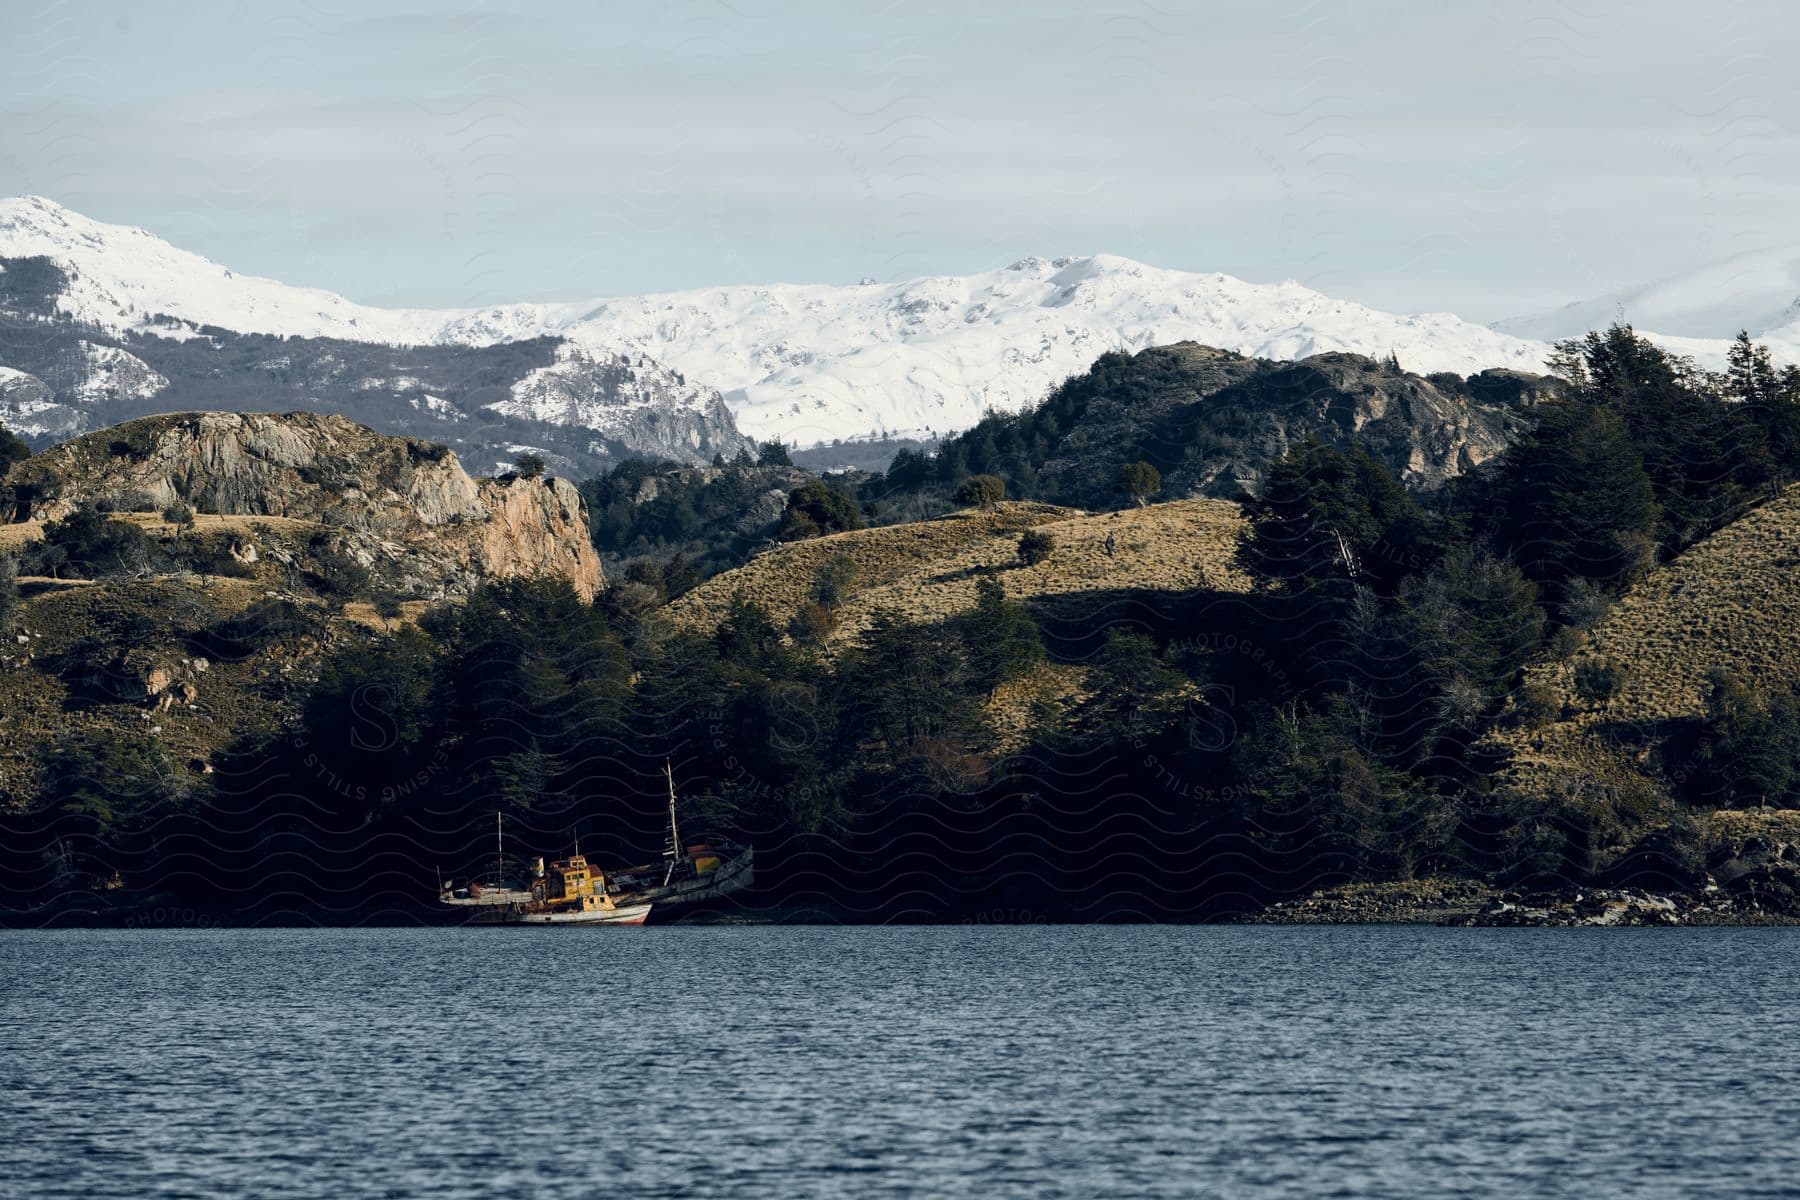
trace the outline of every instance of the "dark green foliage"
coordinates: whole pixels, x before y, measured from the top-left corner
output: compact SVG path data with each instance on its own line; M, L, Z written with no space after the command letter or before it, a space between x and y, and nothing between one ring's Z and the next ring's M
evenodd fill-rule
M69 578L100 579L124 577L149 573L158 563L161 556L154 542L136 524L111 518L93 509L81 509L45 527L43 541L28 546L21 556L21 573Z
M440 648L426 633L407 625L390 636L330 659L304 708L305 741L311 754L338 780L351 780L377 797L392 798L396 793L395 785L414 774L420 762L429 757L443 719L441 707L448 698L441 690L437 667Z
M1018 543L1018 557L1025 566L1035 566L1049 559L1054 552L1055 546L1054 537L1047 532L1037 529L1029 529L1022 534Z
M779 631L767 610L747 598L740 592L733 597L725 617L716 630L713 639L719 658L727 664L754 670L770 670L782 661L783 651Z
M1162 478L1160 472L1151 464L1142 460L1120 466L1116 489L1141 506L1162 490Z
M1143 401L1162 384L1163 357L1144 360L1119 352L1110 352L1099 357L1085 374L1074 376L1055 389L1041 405L1019 414L991 414L971 429L942 443L932 464L932 475L939 484L953 489L972 473L999 477L1014 496L1025 498L1036 497L1037 471L1069 432L1077 427L1095 404L1109 402L1128 407Z
M1598 597L1615 594L1660 556L1673 555L1733 518L1793 473L1800 395L1800 375L1777 374L1764 351L1739 338L1726 376L1710 377L1620 325L1560 344L1552 365L1570 384L1567 396L1537 406L1537 428L1503 455L1497 470L1458 489L1476 532L1507 552L1547 593L1561 622L1580 625Z
M1293 449L1272 465L1264 492L1246 507L1253 527L1242 556L1247 569L1291 591L1305 593L1319 588L1341 597L1351 585L1370 587L1384 595L1392 593L1401 578L1430 566L1442 551L1420 508L1385 467L1360 449L1341 450L1313 440Z
M788 448L779 438L766 442L760 443L758 448L757 465L764 467L778 466L789 467L793 465Z
M1404 691L1395 696L1395 710L1389 718L1400 757L1425 762L1435 759L1438 770L1462 761L1470 743L1511 692L1528 658L1541 648L1548 618L1537 602L1537 589L1511 562L1459 547L1425 574L1402 581L1399 593L1400 637L1403 647L1387 670L1369 671L1369 691L1381 677L1404 679Z
M515 459L514 466L519 477L526 479L535 479L541 477L545 472L547 465L543 457L534 453L522 453Z
M1658 517L1655 493L1624 419L1610 410L1576 399L1543 405L1539 425L1530 437L1508 451L1490 514L1495 539L1534 581L1549 588L1551 595L1565 601L1583 579L1616 591L1649 564Z
M969 752L978 737L982 717L959 643L949 631L909 624L891 612L877 612L843 668L850 696L854 698L853 727L878 741L892 761L922 759L940 763Z
M70 734L42 748L39 764L42 794L48 801L34 823L43 833L44 852L39 866L51 888L102 884L130 864L131 849L186 796L185 783L154 738L146 734L91 731Z
M849 492L822 480L814 480L792 491L780 524L778 536L782 541L797 541L832 533L863 528L859 511Z
M195 651L211 658L226 660L242 659L280 643L303 637L316 637L322 632L323 622L317 614L288 600L265 597L242 611L196 634L192 639Z
M957 502L967 506L991 509L1006 498L1006 488L1004 480L992 474L982 474L968 477L958 486L954 494Z
M321 536L314 539L311 549L313 567L307 572L309 582L322 595L341 600L348 600L368 595L372 583L369 569L344 548Z
M643 585L654 591L659 600L672 599L689 590L701 580L700 573L687 562L683 555L677 553L662 561L651 559L639 559L627 565L624 577L629 581Z
M812 590L812 599L827 609L836 609L846 597L857 576L858 569L854 560L841 554L834 556L821 567Z
M905 447L896 453L886 472L886 482L892 488L903 491L915 491L926 484L931 472L931 459L921 451Z
M1573 686L1577 697L1592 705L1603 705L1617 694L1624 681L1622 670L1608 658L1590 656L1577 660L1573 669Z
M1732 673L1716 669L1709 672L1705 716L1685 794L1692 803L1733 807L1792 807L1800 801L1800 698L1791 687L1780 687L1771 695L1758 694Z
M8 429L0 425L0 480L5 480L15 465L29 457L31 453L30 447Z
M991 576L977 581L975 606L955 622L963 641L973 683L977 688L989 691L1003 683L1023 675L1043 661L1044 650L1038 629L1022 605L1006 600L1003 586Z
M1358 745L1357 729L1362 717L1345 697L1334 697L1320 712L1297 705L1261 714L1233 753L1237 769L1250 783L1237 807L1271 845L1304 860L1320 878L1409 877L1439 869L1451 845L1455 819L1411 777L1368 757Z
M1761 430L1769 463L1770 484L1777 487L1790 483L1800 471L1800 367L1790 365L1777 372L1768 348L1753 344L1746 333L1740 332L1729 353L1729 366L1723 383L1725 394L1742 405L1742 412Z
M195 513L191 505L181 501L175 501L164 507L160 512L165 521L180 528L191 527L195 522Z
M793 490L796 471L780 468L759 468L749 464L731 465L715 473L687 470L675 464L630 459L579 486L587 507L591 537L611 572L616 559L681 556L686 567L705 577L741 563L756 547L775 535L779 514L752 517L772 489Z
M1133 745L1143 745L1150 735L1175 719L1178 697L1191 681L1163 660L1153 639L1146 633L1122 629L1109 630L1104 646L1094 663L1096 678L1095 694L1085 710L1085 719L1096 736Z
M20 602L20 598L17 580L18 574L18 560L12 556L0 556L0 637L11 636L17 624Z

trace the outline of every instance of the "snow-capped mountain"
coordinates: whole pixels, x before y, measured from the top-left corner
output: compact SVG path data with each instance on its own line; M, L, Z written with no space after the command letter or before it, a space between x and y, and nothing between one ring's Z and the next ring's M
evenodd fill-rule
M1705 365L1716 366L1723 360L1724 345L1742 329L1787 361L1800 361L1800 245L1735 256L1714 264L1541 313L1495 322L1494 329L1520 337L1550 340L1572 337L1617 321L1625 321L1679 352L1692 354Z
M1708 366L1722 365L1730 336L1745 327L1787 361L1800 361L1800 248L1747 256L1638 288L1484 328L1449 314L1396 315L1324 295L1296 283L1255 284L1224 275L1165 270L1115 256L1022 260L998 271L888 283L734 286L567 303L523 303L462 310L384 309L357 304L333 293L240 274L137 229L96 222L40 197L0 200L0 260L43 256L65 276L50 306L63 317L116 334L191 340L204 325L237 332L399 347L490 347L552 337L562 343L552 362L511 381L508 398L482 401L495 415L609 435L626 425L654 435L646 446L677 446L701 426L721 445L738 434L720 429L710 394L716 388L743 433L805 445L878 433L945 433L971 425L990 409L1011 410L1030 404L1106 351L1190 341L1261 357L1295 359L1331 350L1397 358L1410 371L1468 374L1493 366L1540 371L1551 340L1623 319ZM646 380L660 380L661 429L627 417L634 385L606 364L641 361ZM451 422L466 412L437 413Z
M410 344L433 342L443 313L380 309L359 305L333 293L239 274L195 254L180 250L143 229L97 222L40 196L0 199L0 258L48 257L66 273L67 285L55 302L58 313L116 334L139 329L181 336L181 326L213 325L238 332Z
M1541 370L1545 348L1444 315L1396 316L1321 295L1297 284L1256 285L1224 275L1163 270L1112 255L1048 260L1031 258L990 273L888 284L734 287L598 301L560 330L578 341L645 354L720 388L745 432L805 444L875 433L951 432L972 425L988 410L1015 410L1035 401L1106 351L1190 341L1262 357L1290 359L1342 349L1382 357L1394 352L1410 370L1471 373L1491 366ZM446 338L476 337L496 329L499 311L447 324Z
M881 284L737 286L572 303L504 305L476 310L384 310L356 304L334 294L243 275L169 245L145 231L95 222L39 197L0 201L0 257L45 256L60 264L69 280L54 302L58 312L104 329L189 337L205 324L243 332L407 345L486 346L552 335L582 346L597 362L612 354L652 359L689 380L720 391L744 433L803 445L876 433L948 432L970 425L989 409L1015 409L1034 401L1103 352L1188 340L1259 356L1289 359L1335 349L1398 358L1409 370L1469 373L1493 366L1540 370L1546 347L1443 314L1395 315L1326 296L1295 283L1253 284L1225 275L1164 270L1114 256L1027 260L981 274Z
M718 393L646 358L588 350L554 334L465 344L441 337L441 326L461 314L391 312L353 304L339 296L237 274L140 231L95 222L39 198L0 202L0 367L0 423L41 444L149 412L204 408L337 411L380 430L451 443L472 463L506 463L524 444L560 469L585 474L625 454L702 462L750 448Z

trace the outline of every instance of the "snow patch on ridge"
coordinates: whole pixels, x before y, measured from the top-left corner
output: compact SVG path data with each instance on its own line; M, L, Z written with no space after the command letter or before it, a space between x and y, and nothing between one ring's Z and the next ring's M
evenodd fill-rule
M84 340L79 342L78 382L65 390L69 397L83 403L95 403L107 400L148 400L168 386L169 380L137 357L118 347L96 344Z
M1329 350L1397 358L1410 371L1467 374L1495 366L1541 372L1552 338L1606 324L1622 312L1644 332L1709 367L1722 366L1733 325L1751 329L1783 361L1800 361L1800 250L1770 251L1551 314L1489 329L1445 313L1396 315L1321 294L1293 281L1257 285L1223 274L1166 270L1116 256L1027 257L995 271L884 283L733 286L568 303L502 305L460 310L388 310L359 305L332 293L241 275L136 229L96 222L39 197L0 200L0 257L45 255L62 265L70 281L57 303L62 313L107 330L190 337L204 324L245 332L399 344L485 345L544 336L563 337L583 347L585 366L570 351L520 385L496 410L609 431L658 387L685 409L700 406L717 388L745 434L803 445L880 434L944 433L968 427L989 410L1013 411L1035 402L1102 353L1189 340L1262 358L1294 359ZM621 380L603 399L590 387L601 363L652 359L678 383Z
M633 411L652 408L682 410L703 414L714 396L711 390L688 382L681 374L646 356L618 354L569 342L558 345L553 363L533 370L512 385L509 398L486 406L504 416L586 428L605 433L619 430L631 419Z

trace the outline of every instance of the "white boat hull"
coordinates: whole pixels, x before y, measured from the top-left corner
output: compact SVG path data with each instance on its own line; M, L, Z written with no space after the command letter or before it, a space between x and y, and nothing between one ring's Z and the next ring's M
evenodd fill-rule
M641 925L646 921L653 906L647 903L586 911L575 910L563 912L521 913L509 918L508 923L536 925Z

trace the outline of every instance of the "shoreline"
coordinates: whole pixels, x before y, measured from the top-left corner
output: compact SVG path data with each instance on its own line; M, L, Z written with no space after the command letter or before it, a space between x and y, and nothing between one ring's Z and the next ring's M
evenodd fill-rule
M1240 923L1263 925L1369 925L1396 924L1480 928L1576 928L1580 927L1681 928L1800 927L1800 916L1765 906L1755 893L1728 891L1711 882L1699 892L1622 887L1576 886L1545 890L1509 889L1475 880L1434 878L1416 881L1349 884L1312 893L1306 897L1274 903Z
M1800 926L1800 915L1765 908L1756 898L1713 886L1699 893L1624 887L1572 887L1539 891L1508 889L1481 881L1438 877L1420 880L1346 884L1271 904L1261 911L1202 920L1067 920L1013 911L1009 920L991 914L891 917L814 904L699 910L655 923L652 927L672 928L1045 926L1049 925L1424 926L1454 928L1775 928ZM384 928L504 929L508 926L470 926L444 920L431 909L376 908L362 911L233 913L187 905L149 903L107 911L85 906L34 912L0 911L0 932L19 930L319 929Z

